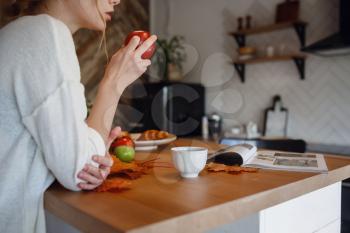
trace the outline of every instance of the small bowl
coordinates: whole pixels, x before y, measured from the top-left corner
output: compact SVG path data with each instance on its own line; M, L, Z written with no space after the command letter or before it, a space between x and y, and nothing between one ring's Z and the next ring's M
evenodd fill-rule
M183 178L194 178L198 177L198 174L202 171L205 166L207 160L208 150L207 148L197 147L175 147L171 149L172 153L172 155L173 163L175 167L180 173Z
M240 55L254 55L256 53L256 49L255 47L251 47L247 46L245 47L241 47L237 49L239 54Z

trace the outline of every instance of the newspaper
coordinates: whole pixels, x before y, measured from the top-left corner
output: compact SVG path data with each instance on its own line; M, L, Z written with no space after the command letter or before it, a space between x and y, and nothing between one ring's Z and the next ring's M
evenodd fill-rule
M246 158L246 162L244 162L242 166L249 167L261 168L277 170L299 171L302 172L316 172L327 173L328 169L323 154L307 153L292 153L288 152L266 151L259 151L249 158L244 155L241 156Z

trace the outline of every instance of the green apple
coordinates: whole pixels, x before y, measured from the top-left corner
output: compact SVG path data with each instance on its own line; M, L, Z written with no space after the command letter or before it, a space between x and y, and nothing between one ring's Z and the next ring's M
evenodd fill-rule
M127 146L119 146L114 149L115 154L121 161L126 162L130 162L134 159L135 153L135 151L133 147Z

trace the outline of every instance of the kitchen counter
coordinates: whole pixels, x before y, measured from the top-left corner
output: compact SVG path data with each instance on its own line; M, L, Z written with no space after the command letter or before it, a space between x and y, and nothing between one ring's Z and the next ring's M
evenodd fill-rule
M203 171L197 179L181 179L177 171L172 168L154 168L151 173L133 182L132 189L119 193L69 192L57 183L51 186L45 194L45 209L83 232L183 232L202 232L234 221L277 205L330 186L350 177L350 158L327 155L326 160L329 170L329 174L323 174L262 170L256 173L245 173L238 175L234 175L223 173L210 173ZM219 146L213 143L187 139L181 139L174 142L166 148L153 152L143 152L136 155L138 160L147 160L158 157L160 161L171 161L170 147L177 146L204 146L212 150L216 150Z

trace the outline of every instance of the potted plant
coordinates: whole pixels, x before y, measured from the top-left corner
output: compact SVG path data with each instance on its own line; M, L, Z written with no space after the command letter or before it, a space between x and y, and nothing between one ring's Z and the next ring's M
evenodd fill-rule
M168 39L159 39L157 42L158 46L156 59L159 69L160 77L163 77L164 79L176 81L174 80L180 80L182 77L183 62L186 60L186 56L185 49L183 45L184 41L184 37L176 35Z

